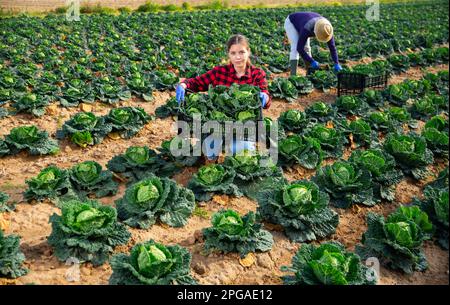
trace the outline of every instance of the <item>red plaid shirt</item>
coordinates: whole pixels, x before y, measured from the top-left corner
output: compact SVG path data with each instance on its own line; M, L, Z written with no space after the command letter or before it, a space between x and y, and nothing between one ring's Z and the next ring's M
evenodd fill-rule
M230 86L234 83L241 84L247 84L260 87L261 91L265 93L270 97L264 109L270 108L271 100L268 90L268 85L265 72L261 69L254 66L247 67L245 73L242 77L238 78L234 67L232 63L222 66L217 66L211 70L197 77L184 80L187 88L195 92L203 91L207 91L210 84L214 87L220 85Z

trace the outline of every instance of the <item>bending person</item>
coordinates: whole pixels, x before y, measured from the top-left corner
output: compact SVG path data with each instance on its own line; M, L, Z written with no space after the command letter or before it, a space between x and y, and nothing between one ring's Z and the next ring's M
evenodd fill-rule
M319 69L319 63L312 58L310 42L310 38L315 38L321 42L327 43L334 63L334 70L339 72L342 68L339 63L333 32L333 28L330 22L325 18L319 14L314 12L297 12L291 14L286 18L284 27L290 43L290 71L291 75L296 75L299 57L299 54L304 61L307 71L310 67L314 69Z

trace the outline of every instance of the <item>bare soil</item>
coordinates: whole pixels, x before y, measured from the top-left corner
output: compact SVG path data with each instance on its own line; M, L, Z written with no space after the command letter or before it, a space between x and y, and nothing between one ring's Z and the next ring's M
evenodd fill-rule
M75 163L90 160L95 160L104 166L115 155L122 153L131 145L147 145L153 148L158 147L163 140L169 139L176 134L173 118L152 120L136 137L128 140L108 138L101 144L83 149L71 144L66 140L60 141L61 153L55 156L34 157L22 154L0 158L0 190L10 194L11 200L18 203L15 212L0 215L6 222L6 234L17 234L21 236L21 248L26 257L25 265L31 270L28 274L16 280L1 280L0 284L107 284L112 271L108 263L95 268L89 262L80 266L80 281L73 282L68 280L78 269L70 264L61 263L52 255L53 250L47 243L47 238L51 232L51 225L47 222L53 213L59 213L59 209L49 202L31 204L23 201L22 193L26 190L25 180L37 175L39 171L52 163L64 168L72 167ZM289 264L299 245L289 241L279 227L266 223L266 227L274 236L275 243L270 253L255 253L255 261L250 267L245 267L240 264L238 256L234 254L206 253L202 250L201 229L210 226L209 216L222 208L232 208L242 213L256 210L258 203L245 197L237 198L225 196L215 196L211 201L201 205L185 227L173 228L157 224L146 230L130 229L133 236L126 246L118 247L115 252L127 252L133 245L151 238L167 244L179 244L188 248L192 255L192 275L202 284L282 284L280 266ZM335 209L340 215L340 223L335 234L326 240L338 240L351 250L359 243L363 232L367 229L365 219L369 211L386 215L402 204L408 204L414 196L420 197L424 182L418 183L410 179L406 179L397 185L397 197L394 203L384 203L370 208L358 206L345 210ZM449 252L443 250L431 242L425 242L425 251L430 267L424 272L417 272L409 276L382 268L380 284L449 284ZM0 126L0 136L7 134L12 127L27 124L34 124L46 130L53 136L63 122L80 110L76 108L69 109L57 108L52 114L37 118L23 114L3 119ZM282 100L274 100L270 109L264 113L275 120L286 109L303 109L314 101L321 100L332 102L335 97L333 92L325 94L316 90L307 96L299 98L296 102L288 103ZM142 106L149 114L154 114L154 110L165 102L175 92L155 92L153 102L146 102L133 98L122 105ZM406 78L418 79L427 71L448 70L448 65L440 65L424 69L411 69L406 73L392 78L389 83L397 83ZM296 166L284 172L289 181L311 177L315 173ZM177 182L185 185L197 168L186 168L174 177ZM124 194L125 188L123 182L116 196L99 199L102 203L110 205ZM96 103L92 110L97 115L106 114L111 107ZM437 174L446 164L440 163L432 166L433 173Z

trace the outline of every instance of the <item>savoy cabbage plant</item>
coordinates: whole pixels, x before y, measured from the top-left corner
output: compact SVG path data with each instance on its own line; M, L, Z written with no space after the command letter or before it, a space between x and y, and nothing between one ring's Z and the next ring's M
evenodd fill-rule
M151 240L146 242L137 244L132 248L129 255L121 253L113 256L110 261L113 272L109 280L109 285L188 285L197 284L190 274L190 269L191 255L188 250L177 245L169 246Z
M268 156L263 156L252 151L245 149L233 156L228 156L225 158L224 165L230 167L234 169L236 173L236 180L234 181L239 181L239 184L245 181L253 180L257 178L281 174L281 170L272 162Z
M305 135L312 138L317 139L324 154L324 158L340 158L343 154L344 146L348 141L343 132L340 128L328 127L323 124L316 124L305 131Z
M69 174L70 181L75 192L81 199L93 194L97 198L99 198L111 195L115 195L117 193L118 183L114 181L112 172L108 170L103 170L100 164L94 161L86 161L75 165L70 169Z
M305 168L310 169L315 169L320 166L323 160L324 154L321 147L320 141L315 138L309 137L301 136L294 134L280 140L279 139L278 147L279 153L279 157L278 164L284 166L290 166L294 164L298 164Z
M275 78L269 85L269 90L271 94L274 98L278 98L287 100L289 102L293 102L297 100L298 98L298 91L293 83L287 78L286 78L278 77L280 78Z
M441 101L442 97L438 96L426 96L422 98L415 100L411 107L411 113L413 118L417 119L426 120L431 117L437 115L439 112L439 104L446 103Z
M155 116L162 119L171 116L177 115L180 108L177 101L175 97L171 97L173 98L168 99L166 103L160 106L155 109ZM185 99L188 99L192 94L185 96Z
M335 163L320 168L313 179L321 189L325 191L330 195L332 204L341 208L347 208L354 204L363 204L369 206L373 206L376 202L373 197L373 185L371 172L364 168L360 168L348 161L336 161Z
M131 236L124 225L117 222L117 212L113 207L105 206L94 200L78 201L80 200L70 200L62 203L61 210L61 215L54 214L49 218L52 225L52 232L48 238L48 242L54 249L54 253L59 260L64 261L72 257L79 259L82 262L90 261L95 266L101 265L106 262L116 246L126 244Z
M6 155L10 154L10 150L6 142L2 139L0 139L0 157L6 156Z
M335 73L331 71L328 71L318 70L308 76L309 80L313 83L314 87L323 91L323 92L327 92L332 88L336 87L337 83L337 77Z
M410 94L408 90L401 84L391 84L382 92L384 99L390 103L396 106L404 106L410 97Z
M152 81L155 85L155 88L159 90L172 89L176 86L175 85L179 82L179 79L174 72L165 70L157 70L152 73L151 74Z
M368 109L369 107L365 101L359 97L357 96L346 95L348 96L342 96L337 98L335 102L335 104L339 114L354 115L361 115L365 113Z
M89 145L93 145L101 143L108 133L112 132L112 125L105 125L105 118L96 116L90 112L81 112L76 114L70 119L64 123L61 129L57 131L57 138L62 139L67 137L74 143L81 147L85 147Z
M377 142L378 138L377 137L377 132L373 131L369 123L362 119L357 119L350 122L344 121L346 120L342 121L341 127L344 132L345 133L352 136L353 144L354 149L362 146L367 147L373 145Z
M32 125L28 126L22 126L13 128L8 135L7 134L4 140L9 150L9 154L16 154L22 150L26 150L32 155L40 155L57 154L59 150L58 142L48 137L48 132L39 130L36 126Z
M368 104L373 107L381 107L385 106L385 102L381 91L376 90L372 89L366 89L365 91L360 94L359 98L360 98Z
M224 161L224 165L235 170L236 174L234 182L245 195L251 198L256 198L256 197L260 190L267 186L283 180L283 174L281 168L275 165L269 156L264 156L248 150L244 150L233 156L227 156Z
M132 94L142 97L145 101L150 101L153 99L152 94L153 86L151 82L150 77L146 74L145 74L138 72L133 72L127 79L127 84L130 89Z
M432 152L427 148L427 144L425 138L414 133L410 133L406 135L402 134L392 133L388 134L384 143L384 149L395 158L396 161L406 175L411 175L417 179L424 179L428 174L426 167L434 161Z
M199 168L197 173L195 173L187 185L195 194L195 198L199 201L209 201L215 193L239 196L242 196L242 193L234 182L236 174L235 170L227 166L216 164L209 164Z
M293 181L295 182L266 190L262 190L258 196L258 214L265 220L283 226L286 234L290 239L296 242L301 242L310 241L326 237L334 233L339 222L338 214L329 208L329 198L328 194L320 190L318 186L314 183L309 181Z
M427 145L433 153L435 157L448 158L449 152L449 127L448 120L441 116L433 116L425 125L421 135L426 139Z
M10 235L6 236L0 228L0 277L17 278L24 275L28 273L28 269L24 268L22 265L25 260L25 255L21 252L20 247L20 237L16 235Z
M196 156L193 151L194 147L190 141L190 139L185 139L177 136L169 140L166 140L162 142L160 147L157 149L159 157L167 163L169 167L174 167L174 170L178 170L187 166L192 166L196 164L199 160L201 156ZM184 145L188 146L189 151L187 155L181 154L176 156L172 153L172 149L175 148L182 149Z
M218 250L225 253L232 252L236 252L243 256L251 252L259 251L264 252L268 251L272 248L273 242L273 236L267 231L262 229L262 225L255 222L255 214L250 212L241 217L236 211L230 209L219 211L213 215L211 220L212 226L208 228L203 229L203 236L205 240L204 246L206 250Z
M15 204L13 203L8 204L9 196L9 195L0 191L0 213L5 212L10 212L14 210L15 208Z
M195 206L195 197L192 191L179 185L174 181L166 177L162 178L153 175L149 175L148 177L130 186L126 191L123 197L116 201L117 210L119 219L129 226L147 229L158 221L173 227L178 227L186 225L188 219L191 215Z
M303 95L308 94L313 91L314 87L311 81L309 81L306 77L294 75L287 78L279 77L274 79L269 85L269 90L272 96L276 98L286 99L289 102L293 102L298 99L299 94Z
M28 187L24 194L24 198L29 201L34 200L41 201L45 199L58 200L64 198L68 198L76 195L73 192L71 184L69 178L69 172L64 169L60 169L57 167L52 165L45 168L36 176L30 179L26 180Z
M49 102L48 98L45 96L39 95L32 93L26 93L19 97L16 102L11 105L15 109L14 113L18 113L23 112L30 113L37 117L43 116L45 113L45 107L48 106Z
M378 199L384 199L392 202L395 198L395 185L400 182L403 177L402 171L396 168L396 163L394 158L383 150L379 148L371 148L373 149L361 150L354 150L350 156L349 161L355 164L357 167L366 169L371 173L374 187L374 196Z
M105 116L105 124L110 127L112 132L118 132L122 137L127 139L132 137L140 131L143 127L146 124L153 118L145 112L143 108L137 107L122 107L120 108L116 108L111 110L108 115Z
M420 207L429 217L435 228L435 232L434 236L436 237L439 244L443 249L448 250L449 248L449 194L448 185L444 188L434 187L430 185L425 188L424 193L424 199L420 200L416 198L414 199L414 203Z
M311 105L306 108L305 112L307 116L310 120L314 119L320 122L325 122L333 120L336 116L336 108L331 105L321 101L317 101Z
M107 168L113 172L120 175L127 180L128 183L136 182L145 178L150 174L156 174L159 176L171 176L177 169L176 165L163 159L158 153L146 146L130 146L123 155L121 154L114 157L107 163Z
M406 124L411 125L411 115L405 107L390 106L387 110L388 113L391 118L396 121L400 124Z
M284 129L285 131L300 132L306 127L309 121L305 112L294 109L291 109L286 111L282 113L278 119L278 123L280 127Z
M355 249L358 254L364 259L371 257L375 257L379 258L381 263L393 269L399 269L406 273L411 273L416 270L423 271L429 267L422 248L423 241L429 239L432 233L433 227L426 213L416 206L402 206L389 215L386 219L382 216L370 212L367 216L367 222L368 228L362 237L362 245L357 245Z
M447 165L447 167L440 171L437 178L433 181L428 184L427 186L430 186L436 188L448 188L449 186L449 168Z
M369 285L376 284L376 275L374 271L366 267L362 262L360 257L356 254L345 250L344 246L337 242L326 242L319 245L307 244L302 244L292 259L292 265L288 267L284 265L280 270L293 273L292 275L286 275L282 277L284 284L289 285Z
M365 116L365 120L369 123L372 129L381 132L385 133L394 131L395 132L401 132L402 130L401 123L397 120L393 118L391 114L387 111L374 111L369 113Z
M92 89L92 85L83 80L76 78L69 80L65 82L64 86L61 90L61 95L60 93L59 99L61 106L68 107L74 107L78 106L80 102L89 103L93 103L95 100L95 94Z
M121 101L126 100L131 98L131 93L126 86L122 85L120 81L117 79L106 75L102 77L95 79L93 83L95 85L96 93L96 97L103 102L111 104L119 103Z

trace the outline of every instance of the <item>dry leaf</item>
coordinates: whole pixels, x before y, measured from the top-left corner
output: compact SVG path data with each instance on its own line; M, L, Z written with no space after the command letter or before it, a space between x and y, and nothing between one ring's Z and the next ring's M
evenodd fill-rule
M350 133L349 138L351 145L351 149L356 149L357 147L353 139L353 135L354 134Z
M226 195L214 195L213 197L213 201L221 205L227 205L229 201L229 197Z
M352 212L355 214L359 214L361 212L361 208L357 205L353 205L352 208Z
M222 154L221 153L218 157L217 162L220 164L224 162L226 155Z
M121 138L120 133L116 132L112 132L108 134L108 137L114 140L117 140Z
M10 224L10 220L5 217L4 214L0 214L0 228L2 231L6 231L9 228Z
M114 172L113 173L114 178L115 178L122 182L126 182L129 180L127 179L119 174L118 174Z
M17 285L17 279L12 279L0 278L0 286L3 285Z
M249 267L253 265L256 261L256 258L254 254L252 253L248 253L244 258L240 258L239 261L240 264L245 267Z
M93 108L92 105L87 104L85 103L81 103L80 106L79 105L81 111L86 112L92 112Z
M57 115L58 111L58 106L56 105L49 105L46 109L46 113L50 115Z
M328 121L326 124L326 128L333 129L334 127L334 125L332 121Z
M170 227L170 226L164 223L160 223L160 226L165 229L169 229Z

